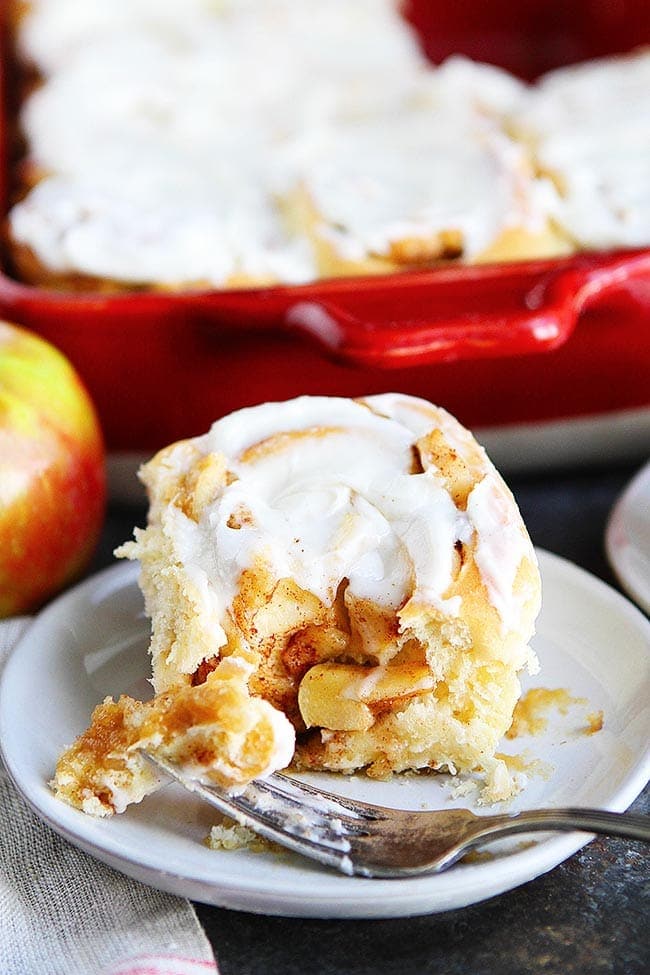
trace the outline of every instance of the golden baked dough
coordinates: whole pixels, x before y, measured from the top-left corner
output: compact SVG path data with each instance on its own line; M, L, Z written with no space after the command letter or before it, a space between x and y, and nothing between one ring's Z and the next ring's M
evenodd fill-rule
M181 684L144 703L123 695L116 701L108 698L94 710L90 726L59 759L51 786L58 797L90 814L104 816L123 811L129 803L138 802L159 787L159 779L139 750L145 749L182 766L190 773L229 789L236 788L289 763L293 749L293 731L286 719L263 700L251 698L247 688L248 668L232 658L214 669L199 686Z

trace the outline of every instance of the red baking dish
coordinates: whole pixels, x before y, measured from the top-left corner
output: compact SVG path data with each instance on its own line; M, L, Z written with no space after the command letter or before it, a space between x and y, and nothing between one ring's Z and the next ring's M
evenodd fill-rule
M308 285L177 294L76 295L38 289L0 273L0 315L42 333L68 355L82 375L98 407L110 451L147 454L170 441L205 431L214 418L245 405L304 394L357 395L397 390L423 396L447 408L484 437L500 462L499 442L511 445L507 463L520 466L586 457L586 431L594 431L594 420L612 422L598 428L616 431L611 455L647 454L650 443L650 248L632 252L582 254L563 259L473 267L454 267L388 276L324 281ZM565 62L625 50L650 41L650 4L642 2L552 4L541 2L442 3L412 0L407 13L420 31L425 49L435 62L454 52L498 64L529 78ZM543 456L536 445L540 430L560 437ZM3 127L1 191L6 204L7 130ZM3 103L9 104L12 88L5 77ZM566 449L566 429L576 433Z

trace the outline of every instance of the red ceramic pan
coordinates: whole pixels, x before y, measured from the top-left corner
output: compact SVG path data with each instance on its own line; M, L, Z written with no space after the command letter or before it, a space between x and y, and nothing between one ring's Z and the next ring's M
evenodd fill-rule
M583 254L564 259L474 267L456 267L380 277L326 281L301 286L180 294L76 295L38 289L0 273L0 315L38 331L66 353L82 374L97 405L111 451L146 454L175 439L205 431L213 419L241 406L303 394L357 395L396 390L423 396L447 408L476 431L523 433L519 445L531 444L539 431L574 423L576 432L591 429L594 418L614 421L611 427L639 453L650 449L650 249L631 252ZM570 5L504 2L449 4L412 0L407 12L420 31L425 48L435 61L455 51L496 63L529 77L568 61L631 48L650 39L650 4L640 2L611 5L581 2ZM11 102L11 77L4 77L4 105ZM570 460L571 452L551 450L550 455ZM2 155L6 199L6 137ZM580 455L582 431L573 446ZM622 443L613 442L612 451L620 454Z

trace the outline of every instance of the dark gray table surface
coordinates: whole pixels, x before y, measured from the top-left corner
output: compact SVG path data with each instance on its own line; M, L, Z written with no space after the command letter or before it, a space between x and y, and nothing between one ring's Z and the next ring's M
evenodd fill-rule
M429 973L471 975L541 973L557 975L620 973L635 975L650 972L650 876L648 848L637 842L598 838L554 870L510 892L467 908L435 915L386 920L319 920L267 917L196 904L198 915L213 945L222 975L371 975L425 975ZM608 516L615 500L639 466L508 477L535 545L570 559L619 589L604 554L603 539ZM93 569L109 564L113 547L130 536L133 525L144 523L144 507L111 506ZM638 812L650 813L650 787L631 807ZM399 898L399 881L394 894Z

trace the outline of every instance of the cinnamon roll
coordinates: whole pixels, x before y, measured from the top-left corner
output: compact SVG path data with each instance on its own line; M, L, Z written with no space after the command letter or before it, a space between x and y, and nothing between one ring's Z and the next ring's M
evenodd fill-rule
M514 126L523 141L528 141L537 160L538 168L552 178L559 191L554 220L577 249L605 249L647 246L650 241L650 194L647 176L650 164L650 128L648 124L648 91L650 87L650 48L642 48L625 55L597 59L550 72L539 80L515 114Z
M529 644L540 605L540 579L534 551L511 492L472 435L444 410L412 396L388 394L356 399L305 397L241 410L217 421L206 435L167 446L141 470L150 500L148 524L116 553L141 562L140 582L151 623L152 678L163 726L169 698L179 694L207 695L226 664L247 669L246 692L240 703L243 713L264 703L289 722L295 735L294 767L347 772L361 770L378 779L407 770L494 771L496 745L509 727L520 691L519 672L538 666ZM284 748L239 772L236 783L289 758Z

